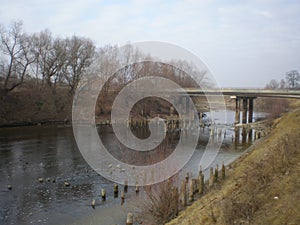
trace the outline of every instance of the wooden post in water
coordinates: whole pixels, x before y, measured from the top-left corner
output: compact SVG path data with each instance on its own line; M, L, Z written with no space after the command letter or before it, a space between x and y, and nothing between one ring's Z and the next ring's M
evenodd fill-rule
M214 183L214 178L213 167L210 167L210 171L209 184L209 188L212 188Z
M234 128L235 132L235 143L236 145L239 144L240 140L240 128L238 127L236 127Z
M247 131L246 127L243 126L242 131L242 142L244 145L247 141Z
M174 205L173 203L174 207L174 217L178 215L179 209L179 204L178 206L179 198L178 187L174 187L173 190L173 197Z
M96 201L97 200L93 199L91 205L93 206L91 207L95 209Z
M118 196L118 185L116 184L114 184L114 197L117 198Z
M121 205L123 205L125 201L125 192L123 191L121 191Z
M186 194L186 182L187 181L183 180L181 185L180 196L180 202L182 207L185 207L187 205Z
M188 183L189 179L189 173L187 171L186 178L186 183Z
M129 213L127 214L126 225L133 225L133 214L132 213Z
M138 184L136 184L135 189L136 194L140 193L139 192L139 188Z
M218 181L218 171L219 173L218 168L218 164L217 164L215 169L214 178L214 183L217 183Z
M199 173L199 178L198 176L199 182L199 192L198 190L199 194L203 195L202 194L204 193L204 174L202 172L202 168Z
M124 192L127 193L128 191L128 182L129 181L125 180L124 187Z
M221 172L222 176L222 180L225 180L225 166L223 162Z
M194 194L199 191L199 179L195 178L194 178L192 179L191 179L193 183L193 188L194 186L193 191L194 189Z
M192 178L189 182L189 200L188 198L189 202L192 202L194 198L194 184Z
M106 193L105 189L101 189L101 193L102 201L105 201L106 199Z

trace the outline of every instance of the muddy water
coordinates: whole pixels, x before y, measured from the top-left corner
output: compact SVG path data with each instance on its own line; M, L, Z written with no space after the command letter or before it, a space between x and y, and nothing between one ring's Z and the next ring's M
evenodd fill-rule
M125 216L132 206L129 202L136 197L134 192L134 188L130 187L126 198L131 200L121 206L119 198L114 198L113 195L112 183L95 173L83 159L76 145L73 135L71 127L57 126L34 126L32 127L10 128L0 129L0 224L111 224L121 224L125 223ZM228 163L235 159L242 151L228 150L232 142L233 129L229 125L223 147L226 149L221 151L214 164ZM197 171L199 159L203 153L204 145L200 143L191 160L182 170L182 174L193 171ZM107 201L104 203L100 201L100 196L101 188L107 189ZM108 132L103 136L105 143L113 143L113 134ZM233 122L234 114L232 112L228 114L228 124ZM204 139L209 137L209 131L207 127L202 133ZM91 206L92 199L97 199L95 210ZM12 190L8 190L7 185L12 185ZM42 178L44 182L39 182L38 178ZM65 182L69 182L70 186L65 186ZM238 146L241 150L244 146Z

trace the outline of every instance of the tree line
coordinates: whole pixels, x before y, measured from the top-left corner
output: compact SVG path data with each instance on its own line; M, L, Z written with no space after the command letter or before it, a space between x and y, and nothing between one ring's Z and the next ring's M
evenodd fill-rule
M23 31L23 21L14 21L7 27L0 25L0 89L3 93L7 94L27 81L33 81L41 87L46 86L50 88L55 95L57 87L65 87L69 88L69 92L73 95L81 78L85 75L97 75L104 79L111 75L118 66L125 63L127 66L122 69L122 74L117 77L113 76L109 81L121 85L125 85L143 73L144 76L155 73L159 70L161 74L176 81L181 85L186 87L191 86L196 83L190 77L185 75L182 70L187 71L188 74L199 73L194 77L198 77L204 85L209 83L204 78L206 71L198 72L193 65L185 61L180 61L172 62L172 65L176 64L176 68L161 64L150 64L144 63L142 66L134 63L140 60L151 60L151 55L145 55L138 50L129 45L120 52L117 46L109 45L97 48L91 39L75 35L63 38L59 37L54 37L50 31L46 29L37 33L29 34ZM107 83L106 88L111 87Z
M287 72L286 71L285 78L283 78L279 81L273 79L264 87L267 89L300 89L300 75L298 71L296 70L292 70Z
M47 84L55 92L57 84L65 84L70 88L70 92L74 91L81 77L87 68L91 65L93 57L95 53L95 45L90 39L73 35L72 37L62 38L54 37L49 30L44 30L38 33L28 34L23 31L23 23L20 21L13 21L9 27L0 26L0 78L1 88L6 94L24 83L27 79L34 79L41 85Z

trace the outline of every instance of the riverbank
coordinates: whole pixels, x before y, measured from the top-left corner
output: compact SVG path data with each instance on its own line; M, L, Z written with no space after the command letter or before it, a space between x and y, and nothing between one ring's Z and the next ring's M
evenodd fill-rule
M300 224L300 216L298 212L300 211L300 181L299 177L300 169L300 144L298 140L300 136L300 109L292 112L287 113L273 122L272 130L270 134L256 143L241 157L228 166L225 181L216 185L205 195L181 212L177 218L167 224L167 225L225 224Z

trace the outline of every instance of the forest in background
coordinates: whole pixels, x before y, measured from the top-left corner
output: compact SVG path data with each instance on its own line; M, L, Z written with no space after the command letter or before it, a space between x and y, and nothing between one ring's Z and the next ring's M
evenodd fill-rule
M106 118L110 113L112 102L118 91L132 81L141 77L152 76L160 76L170 79L184 87L195 87L195 81L188 75L192 74L201 80L202 85L210 85L204 78L206 71L198 72L193 65L185 61L178 60L170 63L177 66L171 66L167 63L151 63L152 57L144 54L129 44L120 51L118 46L110 44L97 48L91 39L74 35L70 37L54 37L49 30L43 30L38 33L30 34L23 31L23 21L12 21L9 27L0 26L0 125L21 125L42 123L70 121L73 96L80 81L84 76L97 77L106 81L98 99L98 103L95 110L96 116ZM157 101L152 99L145 104L150 110ZM114 71L124 64L128 65L118 71ZM142 64L135 63L140 60L149 61Z
M142 54L139 50L129 45L120 52L117 45L106 45L98 48L91 39L74 35L70 37L56 37L47 29L37 33L29 34L24 31L22 21L12 21L8 28L0 24L0 125L20 125L55 122L66 122L71 120L71 111L73 98L77 87L82 77L95 75L107 81L99 96L96 110L96 116L106 119L110 112L113 100L119 90L135 79L145 76L155 75L165 77L174 81L182 87L198 87L189 74L193 74L201 79L201 84L210 86L209 81L204 79L206 71L197 72L195 66L185 61L175 61L176 67L161 63L145 63L141 66L135 62L139 60L152 60L151 56ZM272 80L265 87L269 89L289 88L294 89L300 89L300 77L297 70L288 71L285 78L280 81ZM154 116L151 110L157 102L153 99L147 99L147 105L148 116ZM281 111L284 106L285 101L281 99L278 105ZM118 65L129 65L116 72ZM159 106L164 108L164 105L158 104ZM275 105L271 101L269 105ZM266 111L271 109L262 109Z

